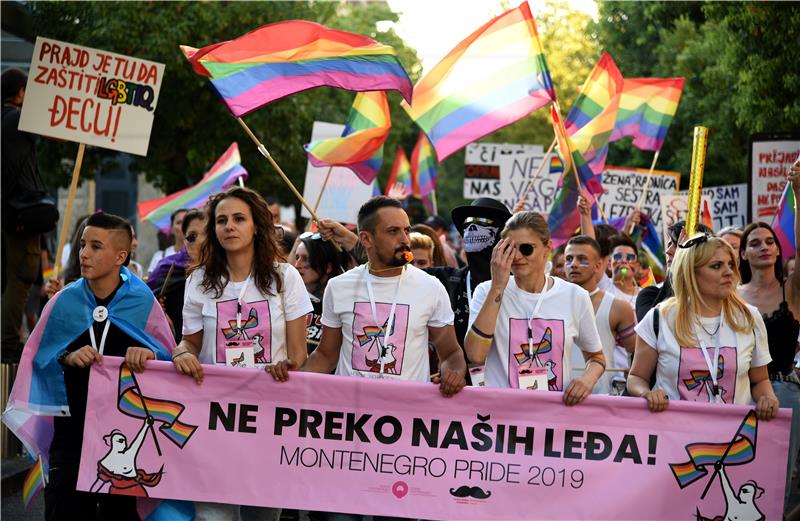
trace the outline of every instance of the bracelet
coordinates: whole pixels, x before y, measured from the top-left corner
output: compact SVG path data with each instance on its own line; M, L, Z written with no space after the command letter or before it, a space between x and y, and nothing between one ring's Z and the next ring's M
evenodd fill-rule
M590 358L585 365L587 369L590 363L594 363L600 365L602 368L604 372L606 368L606 367L604 363L597 360L593 358Z
M184 351L178 354L173 356L172 359L173 361L177 358L183 355L188 354L194 354L189 351L187 350L188 351Z
M491 345L493 341L493 337L487 338L482 337L472 329L468 330L468 335L472 335L478 342L484 345Z
M475 326L474 322L470 329L474 334L483 339L487 339L491 341L493 339L494 335L495 334L488 334L483 332Z

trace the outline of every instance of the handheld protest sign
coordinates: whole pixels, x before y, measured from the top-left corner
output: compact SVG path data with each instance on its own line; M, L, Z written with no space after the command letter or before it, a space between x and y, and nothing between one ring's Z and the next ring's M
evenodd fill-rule
M19 129L31 133L144 156L147 152L154 115L165 66L159 63L64 42L38 37L35 46L26 89L26 97L20 118Z
M692 237L696 232L700 214L700 207L702 195L702 186L706 154L708 138L708 128L700 126L696 126L694 130L692 160L691 165L688 199L688 210L686 220L686 227L687 237Z

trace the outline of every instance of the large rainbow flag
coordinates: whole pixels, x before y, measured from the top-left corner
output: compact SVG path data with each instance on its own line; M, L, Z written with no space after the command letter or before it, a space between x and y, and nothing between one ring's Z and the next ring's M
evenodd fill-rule
M602 175L608 151L608 143L614 129L623 88L624 80L611 55L605 51L582 87L576 100L565 119L565 127L575 148L573 150L583 155L585 160L596 175Z
M679 464L670 464L671 469L680 487L683 488L704 477L708 472L707 467L713 468L717 462L726 465L741 465L754 460L756 448L758 419L752 409L746 416L730 443L726 442L720 443L694 443L686 446L686 450L690 458L687 462Z
M410 166L412 178L417 180L418 193L414 195L420 198L423 202L430 215L436 214L438 210L436 200L436 163L433 154L433 150L429 141L424 133L420 133L418 140L411 154L411 164Z
M229 147L197 184L164 197L140 202L137 205L140 219L149 221L165 234L170 232L170 217L173 212L181 208L198 208L204 206L211 195L224 190L236 182L240 177L244 180L248 178L248 173L241 164L241 160L238 145L235 141Z
M417 185L412 175L409 161L406 154L402 148L398 146L389 179L386 185L386 194L388 195L392 187L396 183L402 183L407 193L412 194L418 193Z
M533 111L555 100L555 94L534 19L526 2L489 21L461 42L414 86L413 102L402 106L425 132L436 150L438 161L442 160L466 145L529 114Z
M614 130L609 140L613 142L627 136L633 137L633 145L641 150L658 151L662 147L671 122L677 110L685 80L682 76L677 78L644 78L624 79L624 85Z
M787 181L776 213L771 224L780 244L782 256L785 260L794 255L796 248L796 241L794 225L795 221L796 203L793 191L791 187L791 183Z
M265 25L236 39L214 44L198 49L183 45L181 49L197 73L207 77L234 117L242 116L280 98L315 87L328 86L357 91L398 90L407 101L411 101L412 85L393 48L367 37L343 31L333 30L313 22L293 20Z
M378 174L381 167L383 156L383 146L391 127L391 121L387 96L383 90L357 93L350 111L341 137L315 141L304 146L309 160L316 167L333 166L345 166L352 170L365 184L370 184Z

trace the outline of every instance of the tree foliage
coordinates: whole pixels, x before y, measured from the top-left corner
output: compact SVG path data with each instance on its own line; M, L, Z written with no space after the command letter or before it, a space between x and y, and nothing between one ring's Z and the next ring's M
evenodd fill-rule
M599 19L595 29L602 47L610 52L625 77L661 77L684 76L686 80L682 98L659 159L658 168L683 172L685 187L688 180L692 148L692 129L698 124L711 129L704 184L711 186L747 181L748 142L751 134L763 132L796 131L800 126L800 72L789 64L796 62L796 49L800 36L800 8L797 3L747 2L702 3L690 2L606 2L599 4ZM608 163L648 167L653 153L636 150L626 139L612 145Z

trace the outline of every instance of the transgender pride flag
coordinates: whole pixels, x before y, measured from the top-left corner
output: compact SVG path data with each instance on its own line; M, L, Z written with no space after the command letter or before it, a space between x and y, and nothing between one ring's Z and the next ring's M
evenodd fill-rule
M241 164L241 159L238 144L234 141L197 184L161 198L152 199L138 203L138 211L140 219L149 221L164 233L169 233L171 225L170 217L173 212L182 208L199 208L204 206L211 195L225 190L239 179L246 180L249 175Z

